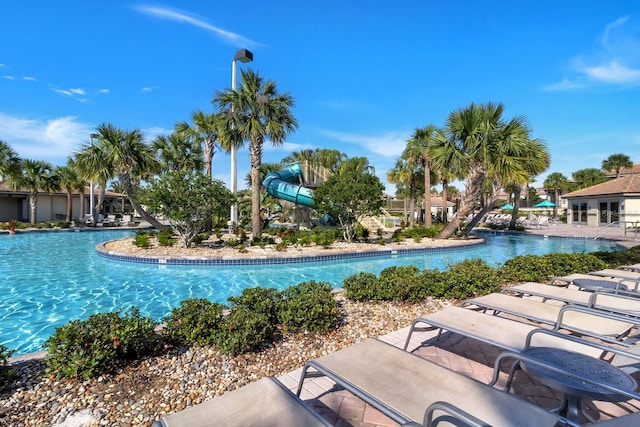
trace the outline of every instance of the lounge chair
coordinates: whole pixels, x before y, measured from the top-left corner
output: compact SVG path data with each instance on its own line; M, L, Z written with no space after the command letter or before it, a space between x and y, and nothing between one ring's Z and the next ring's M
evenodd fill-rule
M601 289L594 292L587 292L579 290L538 283L528 282L520 285L506 288L501 293L511 293L520 296L532 296L540 298L544 302L550 300L589 307L612 312L637 318L640 317L640 298L637 293L622 291L613 292L607 289Z
M505 313L532 321L571 331L577 333L597 338L604 341L613 342L619 342L624 336L628 334L634 325L633 321L628 318L603 311L574 305L567 305L561 306L523 299L499 293L495 293L463 301L462 306L473 306L485 311L490 310L496 314Z
M554 426L564 418L510 394L460 374L376 339L369 339L307 363L303 369L297 392L299 396L307 378L325 376L401 424L422 422L433 405L444 402L453 413L457 407L476 420L481 420L480 426ZM455 422L447 425L461 425Z
M176 413L169 415L154 423L152 427L163 427L186 426L192 427L221 425L242 427L247 426L273 427L278 426L286 427L297 426L327 427L332 425L324 419L276 379L268 377L242 387Z
M565 286L574 285L580 287L579 285L574 282L577 280L587 280L594 279L594 275L590 274L577 273L573 273L565 276L558 276L551 279L550 282L551 285L560 286ZM635 287L638 282L637 281L629 280L623 278L603 277L598 277L598 280L606 281L610 281L612 285L618 288L622 288Z
M631 281L635 283L635 290L638 290L638 285L640 282L640 272L636 272L627 270L619 269L602 269L604 270L593 271L588 273L589 275L608 278L624 279L626 281Z

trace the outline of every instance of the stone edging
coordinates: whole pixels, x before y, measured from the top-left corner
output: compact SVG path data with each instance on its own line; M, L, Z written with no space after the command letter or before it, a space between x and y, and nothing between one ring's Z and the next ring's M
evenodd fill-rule
M306 254L302 255L280 254L252 257L238 255L228 256L193 256L179 255L157 256L118 252L107 249L105 245L110 242L104 242L97 245L96 250L99 255L108 259L126 262L149 264L170 265L234 266L243 265L265 265L322 262L349 259L379 257L388 257L400 255L449 251L485 243L484 237L463 241L458 245L439 247L423 247L401 248L351 251L345 250L338 250L334 253L328 254Z

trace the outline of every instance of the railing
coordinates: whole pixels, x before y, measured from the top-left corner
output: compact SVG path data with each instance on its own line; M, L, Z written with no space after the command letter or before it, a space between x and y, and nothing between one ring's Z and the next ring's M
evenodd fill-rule
M595 234L594 236L586 237L586 239L588 239L592 238L594 241L598 239L611 232L613 228L619 228L620 226L620 221L617 221L610 223L605 226L601 229L599 233Z

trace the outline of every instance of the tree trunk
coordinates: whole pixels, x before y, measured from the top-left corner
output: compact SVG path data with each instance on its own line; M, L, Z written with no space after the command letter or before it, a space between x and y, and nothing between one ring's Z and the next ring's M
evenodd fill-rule
M72 189L67 187L66 192L67 190L66 201L67 202L66 209L66 220L67 222L71 221L72 211Z
M424 203L425 217L424 222L426 228L432 225L431 214L431 193L430 189L431 185L430 174L430 163L428 159L424 163L424 184L425 188L424 193Z
M467 180L465 184L465 195L461 200L460 207L456 215L451 222L447 224L437 237L440 239L447 239L456 232L463 220L467 218L472 211L477 202L481 199L482 193L482 185L484 180L485 174L483 166L479 164L474 165L470 165L469 173L467 175Z
M513 205L514 207L509 227L510 230L515 230L517 221L519 214L519 208L521 192L521 187L519 186L515 186L514 191L514 198Z
M559 194L559 189L557 186L554 190L554 196L555 200L554 201L554 205L553 214L554 218L557 218L557 210Z
M159 221L144 210L141 205L137 201L136 196L136 192L131 182L131 177L126 174L119 173L118 178L123 188L124 194L126 195L134 210L136 212L146 221L150 223L153 227L159 230L165 226Z
M252 226L254 239L260 239L262 234L262 216L260 210L260 193L261 189L260 172L262 148L262 139L251 143L249 147L250 151L252 197Z
M36 221L37 203L37 192L35 193L30 193L29 199L30 207L30 223L31 225L35 225Z
M85 194L82 190L80 193L80 201L79 214L79 218L81 221L84 217L85 213L85 208L84 210L85 204Z
M442 182L442 203L443 209L442 216L442 220L445 225L448 221L448 199L447 201L448 195L447 196L448 187L448 183L445 179Z
M414 228L415 218L415 186L413 182L413 180L410 185L410 193L409 214L409 228Z

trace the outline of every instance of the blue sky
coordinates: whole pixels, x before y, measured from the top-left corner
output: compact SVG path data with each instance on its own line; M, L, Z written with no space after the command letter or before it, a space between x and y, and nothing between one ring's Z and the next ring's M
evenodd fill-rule
M213 92L231 87L231 65L235 51L245 47L254 53L254 62L238 66L253 68L293 96L299 129L277 150L266 143L263 161L278 161L293 151L320 148L337 149L351 156L367 156L383 183L414 129L431 123L442 127L449 113L470 103L501 102L506 106L505 118L527 115L534 136L547 142L552 158L551 168L537 180L554 171L570 176L574 170L600 166L604 158L621 151L640 163L640 3L626 0L436 1L225 1L205 0L149 2L100 0L67 0L63 2L36 0L29 2L0 2L0 138L13 147L21 157L45 160L59 166L83 145L99 123L108 122L125 129L140 128L148 139L170 132L177 121L189 120L194 110L212 111ZM219 151L213 161L214 176L229 184L230 157ZM239 151L238 168L240 189L249 168L247 149Z

